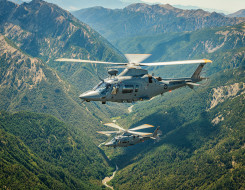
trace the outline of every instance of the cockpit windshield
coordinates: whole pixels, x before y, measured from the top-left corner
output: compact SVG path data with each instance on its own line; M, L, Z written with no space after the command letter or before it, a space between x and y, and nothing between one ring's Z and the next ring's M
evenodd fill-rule
M116 141L116 139L114 137L111 141L111 143L115 143Z
M104 82L101 81L98 85L93 88L94 91L97 91L102 93L103 92L107 90L111 87L111 84Z

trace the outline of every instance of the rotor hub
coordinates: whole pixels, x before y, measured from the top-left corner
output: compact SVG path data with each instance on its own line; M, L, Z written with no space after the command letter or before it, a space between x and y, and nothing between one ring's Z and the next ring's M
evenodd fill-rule
M116 69L109 69L108 72L108 74L112 76L116 76L118 74L118 70Z

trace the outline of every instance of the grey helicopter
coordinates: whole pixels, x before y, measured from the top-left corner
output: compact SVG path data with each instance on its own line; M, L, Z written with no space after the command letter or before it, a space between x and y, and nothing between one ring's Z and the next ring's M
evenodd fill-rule
M145 141L150 139L157 140L159 139L159 135L161 135L161 131L160 131L158 126L153 133L137 132L137 130L139 130L154 127L154 126L148 124L144 124L128 130L126 130L114 123L106 123L104 125L118 129L120 130L118 131L96 131L99 133L109 136L112 134L120 134L115 137L109 142L105 144L105 146L110 147L126 147L134 145Z
M108 70L109 77L103 80L97 85L93 89L83 93L78 97L87 102L94 101L101 101L104 105L107 101L125 103L130 103L138 101L149 100L154 97L163 93L177 89L186 86L190 87L192 90L194 86L200 86L196 83L208 78L201 77L200 74L203 68L206 63L212 63L212 61L207 59L194 60L178 61L165 62L145 63L141 63L152 54L125 54L125 55L129 63L115 63L111 62L95 61L76 59L70 59L64 58L56 59L56 61L65 62L95 63L102 64L106 64L115 65L115 67L127 67L118 75L118 69L112 69ZM192 64L196 64L199 63L199 65L191 77L186 78L163 79L160 77L156 77L149 74L147 70L141 68L141 66L154 66L171 65Z

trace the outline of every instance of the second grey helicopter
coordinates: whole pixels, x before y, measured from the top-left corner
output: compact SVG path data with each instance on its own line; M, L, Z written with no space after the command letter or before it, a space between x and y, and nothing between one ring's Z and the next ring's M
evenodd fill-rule
M147 124L145 124L126 130L123 128L114 123L106 123L104 125L118 129L120 130L118 131L96 131L99 133L109 136L112 134L117 134L117 136L112 139L112 140L105 144L105 146L110 147L126 147L131 146L136 144L141 143L147 140L151 139L155 140L159 140L159 136L161 135L161 131L160 131L158 126L153 133L139 132L137 130L145 129L154 127L154 126Z

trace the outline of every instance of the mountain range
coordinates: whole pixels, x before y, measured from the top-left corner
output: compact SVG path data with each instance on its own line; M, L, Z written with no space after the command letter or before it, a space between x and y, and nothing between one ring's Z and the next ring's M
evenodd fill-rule
M156 4L158 5L151 5L141 3L133 4L128 6L123 9L108 9L101 7L95 7L84 9L77 11L72 13L83 22L87 23L101 34L112 42L115 40L124 39L130 37L140 36L145 35L154 35L162 33L170 33L177 32L192 31L204 28L232 25L240 23L244 21L244 18L229 18L215 12L211 13L204 11L200 9L196 10L185 10L176 8L168 4L164 5Z
M71 11L77 10L79 9L91 7L98 6L102 6L106 8L112 8L114 9L119 8L123 8L133 3L139 3L143 1L139 0L92 0L88 1L84 0L76 1L72 0L61 0L63 1L55 0L48 0L47 2L55 4L61 7L66 10ZM16 1L19 5L21 1L19 0L20 1ZM14 3L14 0L13 1Z

